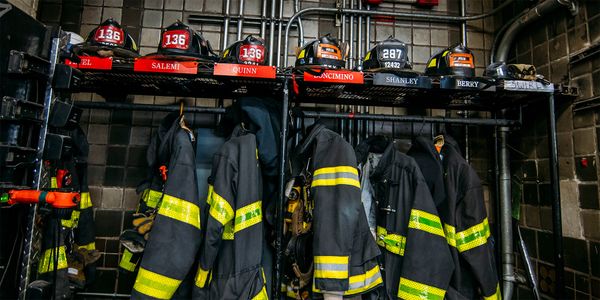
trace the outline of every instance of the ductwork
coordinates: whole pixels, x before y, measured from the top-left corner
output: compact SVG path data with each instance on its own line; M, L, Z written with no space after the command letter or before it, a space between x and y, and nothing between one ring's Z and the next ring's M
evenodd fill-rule
M567 8L571 11L572 15L576 15L578 12L578 6L576 0L545 0L536 6L530 9L511 24L505 32L499 44L495 53L492 53L492 63L499 62L506 62L507 58L516 36L523 28L560 8Z

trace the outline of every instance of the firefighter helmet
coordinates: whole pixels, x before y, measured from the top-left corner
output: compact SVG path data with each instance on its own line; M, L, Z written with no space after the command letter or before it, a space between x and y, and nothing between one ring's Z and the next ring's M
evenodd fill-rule
M263 39L248 35L245 39L235 42L223 51L220 57L220 61L226 63L230 63L254 65L265 65L266 50Z
M74 52L77 54L83 54L106 57L114 56L128 58L140 56L138 55L139 50L134 40L118 22L111 18L109 18L89 33L89 34L85 42L74 47Z
M403 42L390 36L389 38L379 43L368 52L365 57L363 63L363 70L374 70L387 69L398 70L413 69L409 62L408 55L408 50L406 44Z
M189 57L211 59L216 58L210 44L200 33L194 30L179 20L162 30L161 37L158 47L158 54L160 55Z
M425 75L443 76L448 75L452 75L464 77L475 77L475 72L474 57L470 49L461 44L456 45L448 48L436 54L430 58L426 68Z
M347 53L347 47L345 43L341 43L327 33L327 35L306 44L299 50L296 61L296 67L312 66L330 69L337 69L345 67L345 61Z

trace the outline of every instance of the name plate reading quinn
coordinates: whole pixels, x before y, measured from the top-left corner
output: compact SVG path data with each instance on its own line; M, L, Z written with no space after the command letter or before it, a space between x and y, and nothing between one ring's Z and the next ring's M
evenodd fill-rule
M79 64L68 59L65 60L65 64L74 68L81 69L109 70L113 69L112 68L113 62L113 57L106 57L106 58L90 56L81 56Z
M429 77L420 76L414 77L403 76L390 73L374 73L373 76L373 85L386 86L411 87L418 88L431 88L432 85L431 80Z
M540 92L554 92L554 85L550 83L551 84L544 84L540 82L536 81L514 80L503 80L503 90L517 91Z
M261 66L253 65L235 64L231 64L215 63L214 68L213 74L216 76L223 76L244 77L261 78L276 79L276 67L272 66Z
M135 61L134 66L134 72L151 72L160 73L183 74L197 74L198 70L198 63L194 61L182 61L160 60L154 59L140 58Z
M440 87L443 89L468 90L476 90L495 91L495 87L492 82L482 78L462 78L444 77L440 79Z
M304 82L318 82L329 83L352 84L364 84L364 77L362 72L357 72L342 70L325 70L322 74L318 75L314 75L308 72L304 72Z

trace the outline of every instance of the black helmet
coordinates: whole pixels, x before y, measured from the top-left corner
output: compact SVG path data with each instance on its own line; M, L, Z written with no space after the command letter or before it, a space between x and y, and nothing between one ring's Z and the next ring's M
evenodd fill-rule
M178 20L174 23L167 27L162 29L161 38L158 47L158 54L172 56L178 56L214 59L215 57L209 42L198 32L192 29L187 25Z
M389 69L398 70L413 69L409 62L407 47L405 43L390 36L389 38L379 43L370 50L366 55L363 62L363 69L368 70Z
M330 69L337 69L345 67L345 62L347 51L346 43L340 43L334 38L333 38L328 34L316 40L308 43L303 46L298 53L295 65L296 67L309 66L323 67Z
M220 58L220 62L253 65L264 65L266 61L265 58L267 54L263 39L248 35L245 39L235 42L223 51Z
M498 63L493 63L488 66L485 71L484 75L498 79L510 79L511 77L509 73L508 67L505 62L500 62Z
M109 18L89 33L88 37L84 43L77 45L73 47L75 53L78 54L84 53L90 55L107 57L111 56L124 57L137 57L139 50L134 40L118 22L111 18Z
M452 75L464 77L474 77L475 73L474 58L472 52L468 48L461 44L457 44L442 51L430 58L426 68L425 75L433 75L437 76Z

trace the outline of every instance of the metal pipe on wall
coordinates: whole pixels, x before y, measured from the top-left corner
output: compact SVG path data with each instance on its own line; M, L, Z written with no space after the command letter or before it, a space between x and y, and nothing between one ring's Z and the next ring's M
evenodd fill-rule
M274 54L273 52L274 48L275 28L275 24L276 4L277 0L271 0L271 13L269 30L268 51L268 65L273 66L273 62ZM288 21L288 26L293 23Z
M304 33L302 21L300 17L297 19L298 33L298 46L300 46L304 45ZM300 9L301 8L299 0L294 0L294 13L297 13Z
M460 25L461 39L461 43L466 46L467 46L467 26L466 21L462 21ZM465 18L466 14L466 0L460 0L460 16Z
M239 17L237 25L237 33L236 37L238 41L242 39L243 28L244 16L244 12L245 0L239 0Z
M266 38L266 28L267 8L267 0L262 0L261 14L260 33L261 38L264 39Z
M230 8L231 0L226 0L224 6L225 4L224 13L224 18L223 33L223 37L221 50L227 49L228 43L229 24L230 18Z
M283 23L282 20L283 18L284 0L280 0L279 2L279 6L278 27L277 45L277 49L276 56L277 56L276 65L278 67L280 67L281 57L281 51ZM287 58L288 54L287 51L288 47L287 42L288 44L288 40L286 40L286 48L285 46L286 51L282 54Z
M500 211L501 209L499 224L501 228L501 245L502 277L503 286L502 295L504 299L512 299L513 288L515 284L513 242L512 213L512 199L511 188L510 165L507 143L509 127L500 127L498 131L499 147L498 151L499 159L499 183Z
M348 65L349 69L353 69L354 65L355 42L354 38L355 26L355 19L354 14L351 14L349 20L349 42L348 40L349 50ZM354 9L355 4L355 0L350 0L350 9Z

